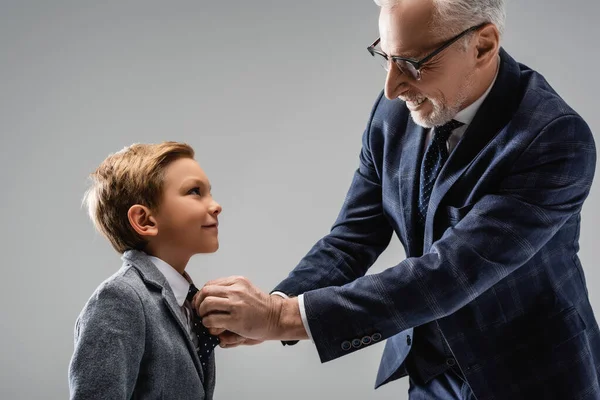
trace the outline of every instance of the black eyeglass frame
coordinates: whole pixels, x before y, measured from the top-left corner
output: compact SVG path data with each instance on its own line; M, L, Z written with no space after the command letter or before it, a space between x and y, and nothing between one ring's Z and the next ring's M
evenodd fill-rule
M483 27L489 23L487 22L471 27L446 41L442 45L420 60L411 59L398 56L390 56L374 48L380 43L380 38L374 41L367 49L372 56L380 55L389 62L390 58L403 74L407 73L399 63L409 63L415 70L409 72L413 79L417 80L421 80L421 69L427 62L464 36Z

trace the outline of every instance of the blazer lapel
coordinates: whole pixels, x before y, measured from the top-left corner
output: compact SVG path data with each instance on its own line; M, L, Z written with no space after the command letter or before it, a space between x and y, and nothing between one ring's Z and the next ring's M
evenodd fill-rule
M197 371L202 380L204 380L204 375L195 346L191 338L181 310L169 285L164 276L152 262L145 253L135 250L130 250L123 254L123 260L128 262L137 269L146 284L160 290L163 301L182 333L187 346Z
M178 304L171 290L163 287L162 292L163 300L170 312L177 322L178 325L186 338L186 343L190 352L192 356L197 370L202 380L204 380L203 372L197 352L194 344L191 338L186 324L183 320L181 309Z
M429 208L426 220L425 229L424 248L426 252L433 242L433 219L438 208L448 191L473 163L478 154L507 123L518 105L516 98L518 94L519 74L518 64L501 48L500 53L501 60L497 79L492 89L483 103L458 144L442 169L432 190Z
M418 125L409 117L407 123L402 146L402 152L400 164L399 184L400 196L400 207L402 211L405 223L405 240L407 244L407 256L414 256L421 253L423 238L417 235L418 209L417 205L419 196L420 166L423 155L423 148L427 133L427 129Z

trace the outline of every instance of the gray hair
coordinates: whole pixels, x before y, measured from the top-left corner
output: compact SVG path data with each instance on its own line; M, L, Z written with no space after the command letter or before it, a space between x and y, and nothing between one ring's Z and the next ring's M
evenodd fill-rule
M474 25L486 22L490 22L496 26L501 37L503 35L506 15L504 0L433 0L435 8L435 13L433 19L433 27L435 34L451 33L456 34ZM373 0L379 7L390 7L402 1L403 0Z

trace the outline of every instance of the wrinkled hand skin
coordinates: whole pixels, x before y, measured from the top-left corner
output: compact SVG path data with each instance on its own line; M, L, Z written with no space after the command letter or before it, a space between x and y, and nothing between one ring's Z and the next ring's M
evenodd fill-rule
M254 286L247 278L240 276L232 276L207 282L196 295L193 300L193 305L202 319L203 324L207 327L212 334L219 336L221 343L221 347L235 347L241 345L253 345L261 343L266 340L296 340L309 339L301 320L297 298L286 299L275 295L271 296Z

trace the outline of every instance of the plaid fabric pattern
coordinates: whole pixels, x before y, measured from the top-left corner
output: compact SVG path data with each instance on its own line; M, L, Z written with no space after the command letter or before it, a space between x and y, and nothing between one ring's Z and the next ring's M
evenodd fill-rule
M307 319L322 363L372 345L375 341L360 341L364 337L387 339L375 387L406 375L404 361L409 352L414 327L436 320L477 399L600 399L600 332L589 301L583 268L577 256L581 208L590 191L596 165L596 148L589 126L555 92L540 74L517 62L501 49L501 65L496 83L439 174L431 193L423 236L417 234L420 157L425 131L414 124L401 100L388 101L381 94L373 107L365 133L358 167L341 210L329 234L319 240L287 278L274 289L292 295L304 294ZM387 246L394 232L403 245L408 258L380 273L364 275Z

